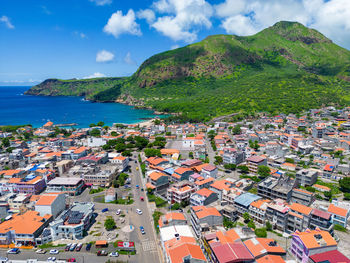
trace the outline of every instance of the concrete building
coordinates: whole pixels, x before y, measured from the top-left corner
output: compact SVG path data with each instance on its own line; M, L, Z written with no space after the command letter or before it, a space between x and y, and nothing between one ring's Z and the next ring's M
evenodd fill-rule
M191 195L190 200L190 205L193 206L206 206L218 200L218 194L213 191L206 188L202 188Z
M343 226L345 229L347 226L347 221L349 217L350 210L337 206L332 203L332 204L329 205L328 210L328 214L329 212L332 216L332 222L333 224L337 224Z
M237 165L245 161L245 153L242 151L232 148L224 148L223 151L223 163L226 164L235 164Z
M258 170L258 167L264 165L266 166L267 164L267 159L263 157L257 155L253 155L246 159L247 165L250 172L254 174L257 174Z
M266 221L269 221L273 227L283 232L287 231L286 230L288 217L288 213L289 209L284 202L284 201L285 200L277 199L267 205L266 214Z
M189 202L191 194L195 192L196 191L192 184L188 181L183 181L173 185L172 187L167 190L167 199L170 204L177 203L185 202Z
M297 184L296 180L288 176L282 176L278 177L270 176L258 183L258 195L259 195L265 198L272 199L282 199L287 201L288 202L291 200L292 196L292 191L297 185Z
M246 212L248 212L250 206L253 202L258 200L262 198L261 197L257 195L247 192L237 196L234 200L234 206L237 210L238 215L242 215Z
M40 196L38 200L35 204L35 211L39 212L40 216L44 216L46 214L50 214L55 218L65 209L66 205L66 201L65 194L45 194Z
M105 187L110 186L114 178L114 174L112 171L108 170L103 170L93 174L84 174L83 177L84 182L88 185L91 185Z
M46 191L49 192L61 192L66 193L73 196L77 195L81 193L85 184L83 180L84 179L79 178L69 177L58 177L48 182Z
M332 216L330 213L314 208L311 213L310 218L310 223L309 225L311 229L315 229L318 228L325 231L329 232L332 236L334 231L333 232Z
M291 202L299 203L304 205L309 206L315 201L315 194L311 192L307 191L303 189L294 188L292 191L292 195Z
M191 223L194 231L197 237L201 236L202 231L207 231L211 229L212 227L219 226L223 224L223 217L215 207L196 206L192 206L191 209Z
M296 173L296 180L300 186L311 186L316 183L318 176L318 171L314 169L302 169Z
M84 230L88 229L93 220L94 204L92 203L81 203L75 202L69 209L62 212L54 221L50 223L50 228L51 232L52 240L56 240L64 238L67 239L79 239L83 238Z

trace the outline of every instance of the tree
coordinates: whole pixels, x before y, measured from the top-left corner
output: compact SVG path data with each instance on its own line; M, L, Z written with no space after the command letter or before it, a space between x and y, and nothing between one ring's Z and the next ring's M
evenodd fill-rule
M160 123L161 123L159 119L155 119L154 122L155 125L160 125Z
M266 227L266 229L267 231L271 231L272 229L272 224L268 221L266 221L266 225L265 223Z
M114 137L118 136L118 133L114 131L112 131L111 134L111 136L115 136Z
M161 153L159 149L146 148L144 151L146 157L161 157Z
M123 143L118 143L117 145L116 143L115 150L118 152L122 152L126 150L126 145Z
M249 168L245 165L241 165L237 167L242 173L248 173L249 172Z
M328 192L324 192L324 195L327 200L331 200L332 196L332 192L330 191L326 191Z
M88 126L91 127L96 127L96 124L92 123Z
M344 200L350 200L350 193L344 193Z
M224 164L224 168L228 170L235 170L236 168L236 164Z
M128 156L128 157L132 156L132 152L129 150L124 151L122 152L122 156Z
M290 158L286 158L285 161L287 163L295 164L294 163L294 159Z
M223 158L220 156L216 156L214 157L215 159L215 163L220 164L223 162Z
M247 225L249 228L255 229L256 227L253 221L251 220L250 220Z
M241 134L241 126L240 125L236 125L232 130L232 132L234 135L238 135Z
M260 166L258 166L258 172L259 176L265 178L269 176L271 171L269 167L262 165Z
M97 126L101 127L104 126L105 123L103 121L99 121L97 124Z
M116 224L113 218L112 217L108 217L105 221L104 226L107 231L113 230L116 226Z
M10 143L9 138L3 138L2 141L3 148L4 146L6 148L10 146Z
M189 152L189 158L193 159L194 157L193 152Z
M245 212L243 215L244 222L246 223L250 220L250 216L248 212Z
M350 191L350 177L344 177L344 178L339 180L339 184L340 188L341 191L349 193Z
M172 210L176 210L180 209L180 204L178 203L176 203L172 205L171 208Z
M94 137L99 137L100 135L101 134L99 129L94 129L90 131L89 134Z
M257 228L256 230L255 228L255 233L257 237L261 238L265 238L267 237L267 233L266 228Z

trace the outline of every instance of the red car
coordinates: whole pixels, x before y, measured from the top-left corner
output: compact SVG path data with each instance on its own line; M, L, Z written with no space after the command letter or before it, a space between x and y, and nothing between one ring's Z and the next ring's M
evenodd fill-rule
M144 198L142 197L139 198L141 199L139 200L144 201Z
M76 262L76 259L74 258L70 258L66 261L69 262Z

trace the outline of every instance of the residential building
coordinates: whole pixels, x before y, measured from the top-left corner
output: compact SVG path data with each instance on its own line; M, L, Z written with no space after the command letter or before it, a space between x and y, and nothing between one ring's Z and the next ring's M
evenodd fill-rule
M114 157L111 161L111 163L118 165L121 171L122 171L126 170L129 164L129 159L128 157L120 156L116 156L118 157Z
M296 180L300 186L311 186L316 183L318 176L318 171L314 169L303 169L299 171L298 171L295 176L296 176Z
M226 164L234 164L239 165L240 163L244 162L245 158L245 154L243 151L235 149L236 148L224 148L223 151L223 163Z
M258 170L258 167L264 165L266 166L267 164L267 159L261 156L255 155L253 155L246 159L246 160L249 171L254 174L257 174Z
M93 174L85 174L83 175L83 179L86 185L91 185L105 187L110 186L114 178L114 174L112 171L108 170L103 170Z
M247 192L237 196L234 200L234 206L237 210L237 212L239 215L243 215L244 213L249 211L249 208L250 206L253 202L258 200L262 198L261 197L257 195Z
M164 215L161 216L158 222L158 224L160 228L165 227L179 225L187 225L187 221L183 213L175 212L169 212Z
M31 175L28 175L24 178L13 178L9 179L8 183L12 188L15 193L35 194L39 194L40 193L45 189L46 185L45 179L41 176L37 176L33 174L29 174Z
M218 174L218 168L215 166L210 164L206 164L208 165L203 166L201 171L201 175L205 178L211 178L209 177L216 178Z
M258 183L258 195L269 199L282 199L287 201L288 202L291 200L292 196L292 191L297 185L297 184L296 180L288 176L282 176L282 175L278 177L270 176Z
M321 230L317 228L318 229L312 230L306 230L305 232L301 232L297 231L292 234L292 238L291 245L289 250L293 256L297 259L298 262L304 263L308 263L310 256L321 253L329 251L336 250L337 248L337 243L329 232Z
M223 217L215 207L197 206L192 206L191 209L191 223L194 231L197 237L200 236L203 231L207 231L211 228L217 226L219 226L223 224Z
M168 188L167 193L167 199L170 204L177 203L185 202L189 202L191 194L195 192L196 191L192 184L188 181L183 181L176 184L175 184L170 188Z
M328 251L312 255L309 258L309 263L341 263L339 262L346 263L350 263L350 259L343 254L338 250L332 250Z
M329 232L332 236L333 235L333 231L332 216L330 213L314 208L311 212L310 223L309 225L311 229L315 229L318 228L325 231Z
M161 193L166 192L169 186L169 182L168 177L167 175L161 172L157 171L153 171L148 175L147 179L148 183L147 182L146 187L154 190L159 193Z
M57 177L47 183L47 187L46 191L49 192L61 192L66 193L73 196L78 195L83 191L83 188L85 184L83 180L84 179L79 178L69 177Z
M191 195L190 200L190 205L193 206L206 206L218 200L218 194L213 191L206 188L202 188Z
M296 203L292 203L289 207L288 217L287 222L287 227L286 232L304 231L309 227L312 208L302 204Z
M52 219L52 215L47 214L43 217L39 215L39 212L33 211L28 211L23 214L13 214L9 219L4 221L0 223L0 245L8 245L14 243L21 244L27 246L32 246L36 245L35 239L41 234L45 227L49 224Z
M349 217L349 209L347 209L337 206L332 203L331 203L328 208L328 214L329 212L332 216L332 223L340 225L345 228L347 227L347 221Z
M171 180L175 181L173 182L178 182L186 180L189 180L189 176L195 172L189 168L180 167L180 168L175 169L174 173L171 176Z
M259 223L264 224L266 219L266 214L267 204L271 202L271 200L265 199L258 199L260 200L253 201L250 205L249 209L248 210L249 214L253 220Z
M272 202L268 204L267 203L266 216L266 221L269 221L272 225L275 228L283 232L287 231L286 230L288 217L288 213L289 209L286 205L284 201L285 200L277 199Z
M40 195L39 199L36 201L35 206L35 211L39 212L40 216L43 216L47 214L51 214L55 219L65 208L66 206L66 201L65 194L43 194L45 195Z
M294 202L299 203L304 205L309 206L315 201L315 193L310 192L303 189L294 188L292 191L292 195L291 202Z

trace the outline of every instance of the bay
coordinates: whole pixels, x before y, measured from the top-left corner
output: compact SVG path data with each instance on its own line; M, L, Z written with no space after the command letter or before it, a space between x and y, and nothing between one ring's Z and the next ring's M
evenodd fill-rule
M155 116L151 110L134 109L132 106L115 103L97 103L84 100L82 97L61 96L57 97L23 95L23 93L31 87L15 86L0 86L0 125L14 125L31 124L35 127L40 127L49 120L57 124L77 123L77 127L88 127L92 123L103 121L106 125L110 126L114 123L134 124L148 118L154 118Z

